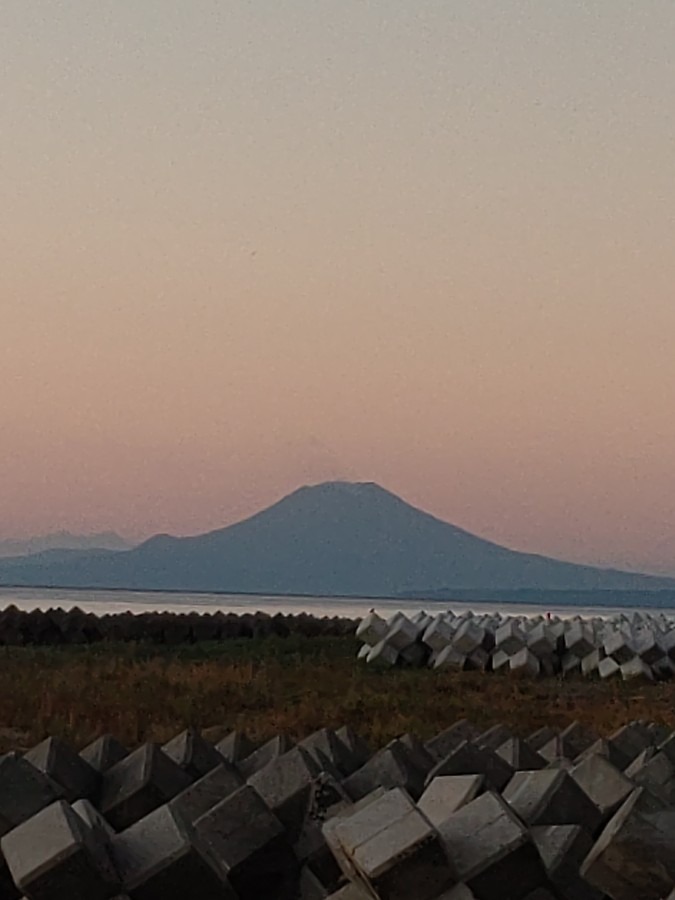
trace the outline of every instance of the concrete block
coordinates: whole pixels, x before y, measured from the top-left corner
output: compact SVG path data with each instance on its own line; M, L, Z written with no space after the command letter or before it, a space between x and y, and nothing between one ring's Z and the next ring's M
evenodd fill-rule
M479 746L486 747L495 751L507 741L514 736L510 729L501 724L498 724L491 727L474 739L474 743Z
M237 896L223 875L209 859L207 852L167 806L162 806L115 837L112 842L112 852L125 889L131 900L183 900L198 893L199 900L237 900Z
M600 662L604 657L604 651L601 649L596 649L586 656L581 661L581 672L586 678L599 673L598 671Z
M592 835L600 825L602 817L599 810L585 792L564 770L547 769L533 772L516 772L504 791L503 798L520 818L528 826L573 824L583 826Z
M191 778L162 752L160 747L154 744L145 744L104 773L99 806L103 814L117 832L125 829L170 800L191 784Z
M437 654L434 659L433 668L437 670L448 669L453 669L459 671L463 671L467 666L467 656L456 649L453 645L449 645L439 652Z
M492 670L495 672L502 670L503 671L508 670L510 661L510 656L501 650L496 650L492 656Z
M401 736L398 740L405 748L409 758L412 763L421 773L425 775L433 768L436 763L435 759L429 752L424 744L413 734L408 733Z
M634 759L645 749L652 746L652 738L647 728L639 722L632 722L616 730L607 740L616 747L630 762Z
M252 786L285 828L292 843L297 839L304 821L314 779L318 776L322 769L308 752L300 747L296 747L272 762L249 778L248 784ZM335 776L340 777L336 771Z
M408 795L400 789L393 789L361 809L328 823L324 829L329 844L337 849L337 854L347 869L347 874L359 880L375 896L387 900L402 900L413 896L422 900L435 899L453 878L442 846L433 827L415 807Z
M387 631L384 641L392 648L400 653L413 644L417 642L420 632L419 626L412 623L407 617L403 616Z
M343 782L343 786L348 795L355 801L364 797L380 786L389 789L397 787L403 788L415 799L420 797L424 789L425 773L420 771L411 759L406 747L398 741L394 741L374 756L363 766Z
M601 900L602 894L582 880L579 874L580 867L593 846L592 837L580 827L575 825L553 826L536 827L531 830L532 838L543 862L549 879L556 891L555 896L565 900Z
M584 622L573 622L565 632L564 637L564 644L567 651L575 656L580 660L592 652L595 648L595 638L591 629Z
M524 741L516 737L511 737L498 747L496 751L497 755L504 759L514 771L529 771L545 768L547 761L541 755L537 753Z
M366 658L366 662L370 665L387 668L395 666L398 662L399 658L399 652L384 640L374 645Z
M635 651L632 638L622 632L617 630L606 634L603 643L603 648L606 656L614 660L619 666L630 661L635 655Z
M63 791L64 798L71 803L80 798L92 798L96 795L101 777L76 751L64 742L51 736L26 753L24 759L59 785Z
M10 753L0 757L0 837L30 818L63 796L63 789L42 772L38 770L17 753Z
M453 637L453 645L458 652L464 655L469 655L477 648L486 644L486 630L469 619L460 626Z
M361 620L356 631L356 636L359 640L372 646L376 645L383 640L388 630L387 622L376 613L371 612Z
M419 809L433 825L437 827L459 809L474 799L483 788L485 780L483 775L458 775L456 776L440 776L433 779L429 784L417 804Z
M549 726L543 726L528 737L526 741L531 748L537 752L554 738L558 736L558 733Z
M442 760L451 753L465 741L474 739L479 737L480 732L472 723L465 719L456 722L447 729L427 742L426 747L432 756L438 761Z
M226 762L231 764L236 765L254 753L257 748L255 743L249 738L245 732L235 730L226 735L226 737L216 744L215 749Z
M618 769L623 771L630 762L630 758L613 742L605 739L599 739L586 750L578 756L575 762L577 763L591 756L598 755L605 757Z
M427 628L422 637L422 641L432 650L438 653L450 644L454 635L455 628L446 620L441 617L436 617Z
M519 623L515 619L510 619L498 628L495 635L495 649L505 652L508 656L512 657L526 647L527 643L527 639Z
M95 771L101 774L126 757L129 752L122 744L111 735L103 735L85 747L80 753L83 760Z
M570 771L570 775L599 809L604 821L611 817L633 791L634 784L604 757L600 755L591 755L578 764Z
M505 760L488 748L478 746L472 742L465 741L431 770L427 777L427 785L436 777L451 775L484 775L487 787L499 791L503 790L513 776L514 770Z
M540 623L531 630L527 635L527 648L540 660L551 657L556 651L556 647L557 643L556 638L549 627L544 623Z
M219 803L241 788L244 784L243 777L233 765L223 762L200 779L191 784L169 801L168 805L174 815L189 828L203 815Z
M509 668L512 673L526 675L536 677L540 674L540 660L526 647L525 647L510 657L509 664Z
M645 663L640 657L637 656L629 661L621 665L620 669L621 675L624 681L638 679L643 679L647 681L654 681L654 674L650 666Z
M353 861L363 880L380 900L409 900L412 896L419 900L435 900L441 891L454 881L450 865L443 846L435 829L418 810L413 809L402 818L386 823L384 829L356 848L353 855Z
M217 767L223 762L223 758L209 742L205 740L195 728L189 728L162 746L162 751L193 779L198 779Z
M291 750L296 745L286 734L280 734L271 739L258 748L250 755L238 763L238 768L246 780L257 772L261 770L271 762Z
M401 664L414 668L419 668L425 666L431 654L430 649L420 642L411 644L399 652L399 660Z
M82 898L88 900L107 900L120 893L120 880L106 848L65 801L60 800L40 812L4 836L1 841L2 851L16 886L31 900L56 900L62 898Z
M348 748L355 760L358 767L364 765L372 755L372 752L364 739L348 726L344 726L337 730L336 735L341 742Z
M454 866L458 880L468 886L478 900L522 900L533 890L546 882L546 874L538 853L530 840L527 830L497 793L487 792L461 808L437 829L447 853Z
M620 666L613 657L607 656L598 663L598 673L601 679L606 679L611 678L620 674Z
M195 821L194 831L211 862L227 880L241 900L296 900L299 865L280 821L270 810L252 786L246 785Z
M108 844L115 834L114 830L95 806L87 799L81 799L72 804L71 808L82 820L89 829L94 832L100 844Z
M616 900L661 900L671 891L675 877L675 811L651 814L640 811L639 806L640 796L644 789L637 789L625 802L609 822L581 867L581 876L599 891Z
M353 753L348 745L341 740L335 732L325 727L315 732L300 742L298 746L310 754L321 768L325 767L323 762L327 759L330 763L342 776L347 777L359 768L362 764L359 758Z

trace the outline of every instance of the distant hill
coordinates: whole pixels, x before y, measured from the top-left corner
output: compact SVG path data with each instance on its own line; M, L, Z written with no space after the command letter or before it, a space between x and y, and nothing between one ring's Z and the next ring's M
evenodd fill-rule
M507 549L422 512L376 484L329 483L301 488L272 506L239 523L200 536L183 538L160 535L133 549L112 554L80 554L75 558L0 561L0 585L80 587L379 597L436 594L440 597L459 590L473 594L528 591L582 592L607 591L649 592L675 590L675 580L577 565Z
M131 549L133 545L125 540L114 532L107 532L91 535L76 535L66 531L62 531L46 535L20 540L16 539L6 540L0 540L0 558L20 557L62 551L86 551L99 550L122 551Z

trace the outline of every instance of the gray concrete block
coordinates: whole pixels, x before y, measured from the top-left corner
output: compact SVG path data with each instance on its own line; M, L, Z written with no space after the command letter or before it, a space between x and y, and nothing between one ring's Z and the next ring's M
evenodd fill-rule
M541 755L537 753L524 741L516 737L512 737L499 746L496 750L497 755L504 759L514 771L528 771L545 768L547 761Z
M440 776L433 779L427 787L418 802L418 808L436 828L459 809L474 799L480 793L483 788L485 780L483 775L459 775L455 776Z
M306 814L314 780L323 769L304 748L296 747L287 753L272 761L263 769L251 776L248 781L286 829L291 842L295 841L301 830ZM335 772L335 777L340 778L339 773Z
M554 738L558 736L558 732L548 726L543 726L528 737L526 741L531 748L536 752L538 752Z
M640 799L643 789L637 789L626 801L609 822L581 867L581 876L599 891L616 900L662 900L672 889L675 876L675 812L645 813L640 810Z
M600 825L602 817L599 810L585 792L565 771L548 769L532 772L516 772L504 791L503 798L524 823L530 826L576 824L593 834Z
M601 679L605 680L616 676L620 674L620 666L612 656L607 656L599 662L597 671Z
M594 888L581 879L579 872L582 864L593 846L593 838L580 827L575 825L532 827L531 836L543 862L549 879L556 891L556 896L564 900L601 900L602 895Z
M478 900L522 900L533 890L546 882L546 874L539 855L522 823L497 793L487 792L461 808L440 826L438 830L459 881L467 885Z
M328 759L333 767L338 770L343 777L347 777L359 768L362 764L358 756L353 753L350 747L341 740L335 732L326 727L315 732L300 742L298 746L310 754L315 760L320 768L324 768L324 760Z
M299 865L282 825L252 786L246 785L195 821L195 834L211 860L232 886L240 900L296 900Z
M390 668L396 666L399 660L399 651L387 643L386 640L382 640L378 644L374 645L366 657L366 661L370 666L382 668Z
M645 749L653 745L651 735L646 727L638 722L632 722L616 730L608 739L608 742L612 744L627 758L629 763L634 759Z
M40 812L4 836L1 841L2 851L16 886L31 900L59 900L63 898L82 898L88 900L108 900L121 892L119 877L106 848L65 801L60 800Z
M361 736L348 726L344 726L336 731L336 735L341 742L349 749L357 764L357 768L365 764L368 760L373 755L367 743Z
M206 852L167 806L163 805L112 839L112 853L125 889L131 900L183 900L197 892L200 900L236 900L237 896L222 874L209 859Z
M24 759L61 786L65 799L71 803L78 799L96 797L101 776L71 747L59 739L50 737L26 753Z
M431 782L434 778L445 775L471 775L479 774L484 776L488 787L498 791L503 790L513 776L514 771L508 762L486 747L479 747L471 741L465 741L435 766L427 776L427 783Z
M124 830L170 800L191 784L191 778L162 752L160 747L154 744L145 744L104 773L99 808L116 831Z
M271 762L289 751L296 745L286 734L281 734L274 737L255 750L253 753L237 764L240 771L246 780L256 772L261 770Z
M10 753L0 757L0 837L31 817L63 796L63 789L42 772L38 770L17 753Z
M100 844L108 844L115 834L114 830L105 818L95 806L87 799L81 799L72 804L72 809L82 820L85 824L95 834Z
M193 826L197 819L242 787L244 783L242 776L234 766L223 762L200 779L191 784L169 801L169 806L173 814L188 827Z
M466 740L472 740L480 736L480 731L472 723L465 719L456 722L450 727L427 742L426 747L432 756L438 761L442 760L457 748Z
M431 900L437 896L451 880L452 876L446 856L434 829L403 790L396 788L358 808L325 824L324 834L348 876L359 881L376 896L386 900L396 900L414 896Z
M459 651L454 646L450 645L435 654L432 665L435 670L450 669L458 671L462 671L466 669L467 665L467 656Z
M629 757L614 743L605 739L599 739L586 750L581 753L574 762L578 763L591 756L598 755L605 757L618 769L622 771L627 767L630 761Z
M384 829L356 848L353 855L353 861L365 882L380 900L408 900L413 896L418 900L435 900L440 892L454 881L447 856L436 831L419 811L413 809L402 818L386 823Z
M599 809L604 821L612 816L634 790L634 785L624 774L601 755L591 755L579 763L570 771L570 775Z
M80 752L80 756L92 769L101 774L126 757L129 752L124 746L111 735L103 735L88 745Z
M498 724L484 731L477 737L473 741L476 745L488 748L495 751L507 741L514 736L511 730L502 724Z
M223 739L216 744L215 749L226 762L231 764L236 765L254 753L257 748L256 744L247 736L245 732L235 730L226 735Z
M398 741L393 741L385 748L375 755L363 766L343 782L343 786L348 795L355 801L361 799L379 787L390 789L397 787L403 788L415 799L420 797L424 789L425 775L415 766L405 746Z
M217 767L223 762L223 758L211 744L203 738L201 734L194 728L189 728L162 746L162 751L193 779L198 779Z

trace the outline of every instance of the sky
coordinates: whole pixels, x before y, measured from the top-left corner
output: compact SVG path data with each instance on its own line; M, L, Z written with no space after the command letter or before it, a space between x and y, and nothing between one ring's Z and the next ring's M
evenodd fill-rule
M0 539L64 529L87 533L111 528L138 539L156 532L198 533L242 518L303 484L338 479L375 481L443 518L511 547L580 561L675 573L675 176L675 3L664 0L120 0L2 0L0 21Z

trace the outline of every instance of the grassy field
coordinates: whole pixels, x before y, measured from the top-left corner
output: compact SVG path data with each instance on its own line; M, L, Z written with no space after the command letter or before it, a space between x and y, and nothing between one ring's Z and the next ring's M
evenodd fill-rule
M164 741L188 725L200 726L214 740L232 728L243 728L254 738L263 739L282 731L299 738L322 726L351 725L376 747L409 730L425 738L466 716L485 728L500 721L524 736L544 724L563 726L577 718L603 736L631 719L646 719L675 727L675 683L661 684L551 680L534 681L507 675L487 675L480 673L436 673L426 670L373 671L355 660L357 644L350 639L294 637L228 641L167 648L140 644L75 646L60 648L0 648L0 751L29 747L49 734L64 737L80 747L102 733L112 732L130 747L146 740Z

